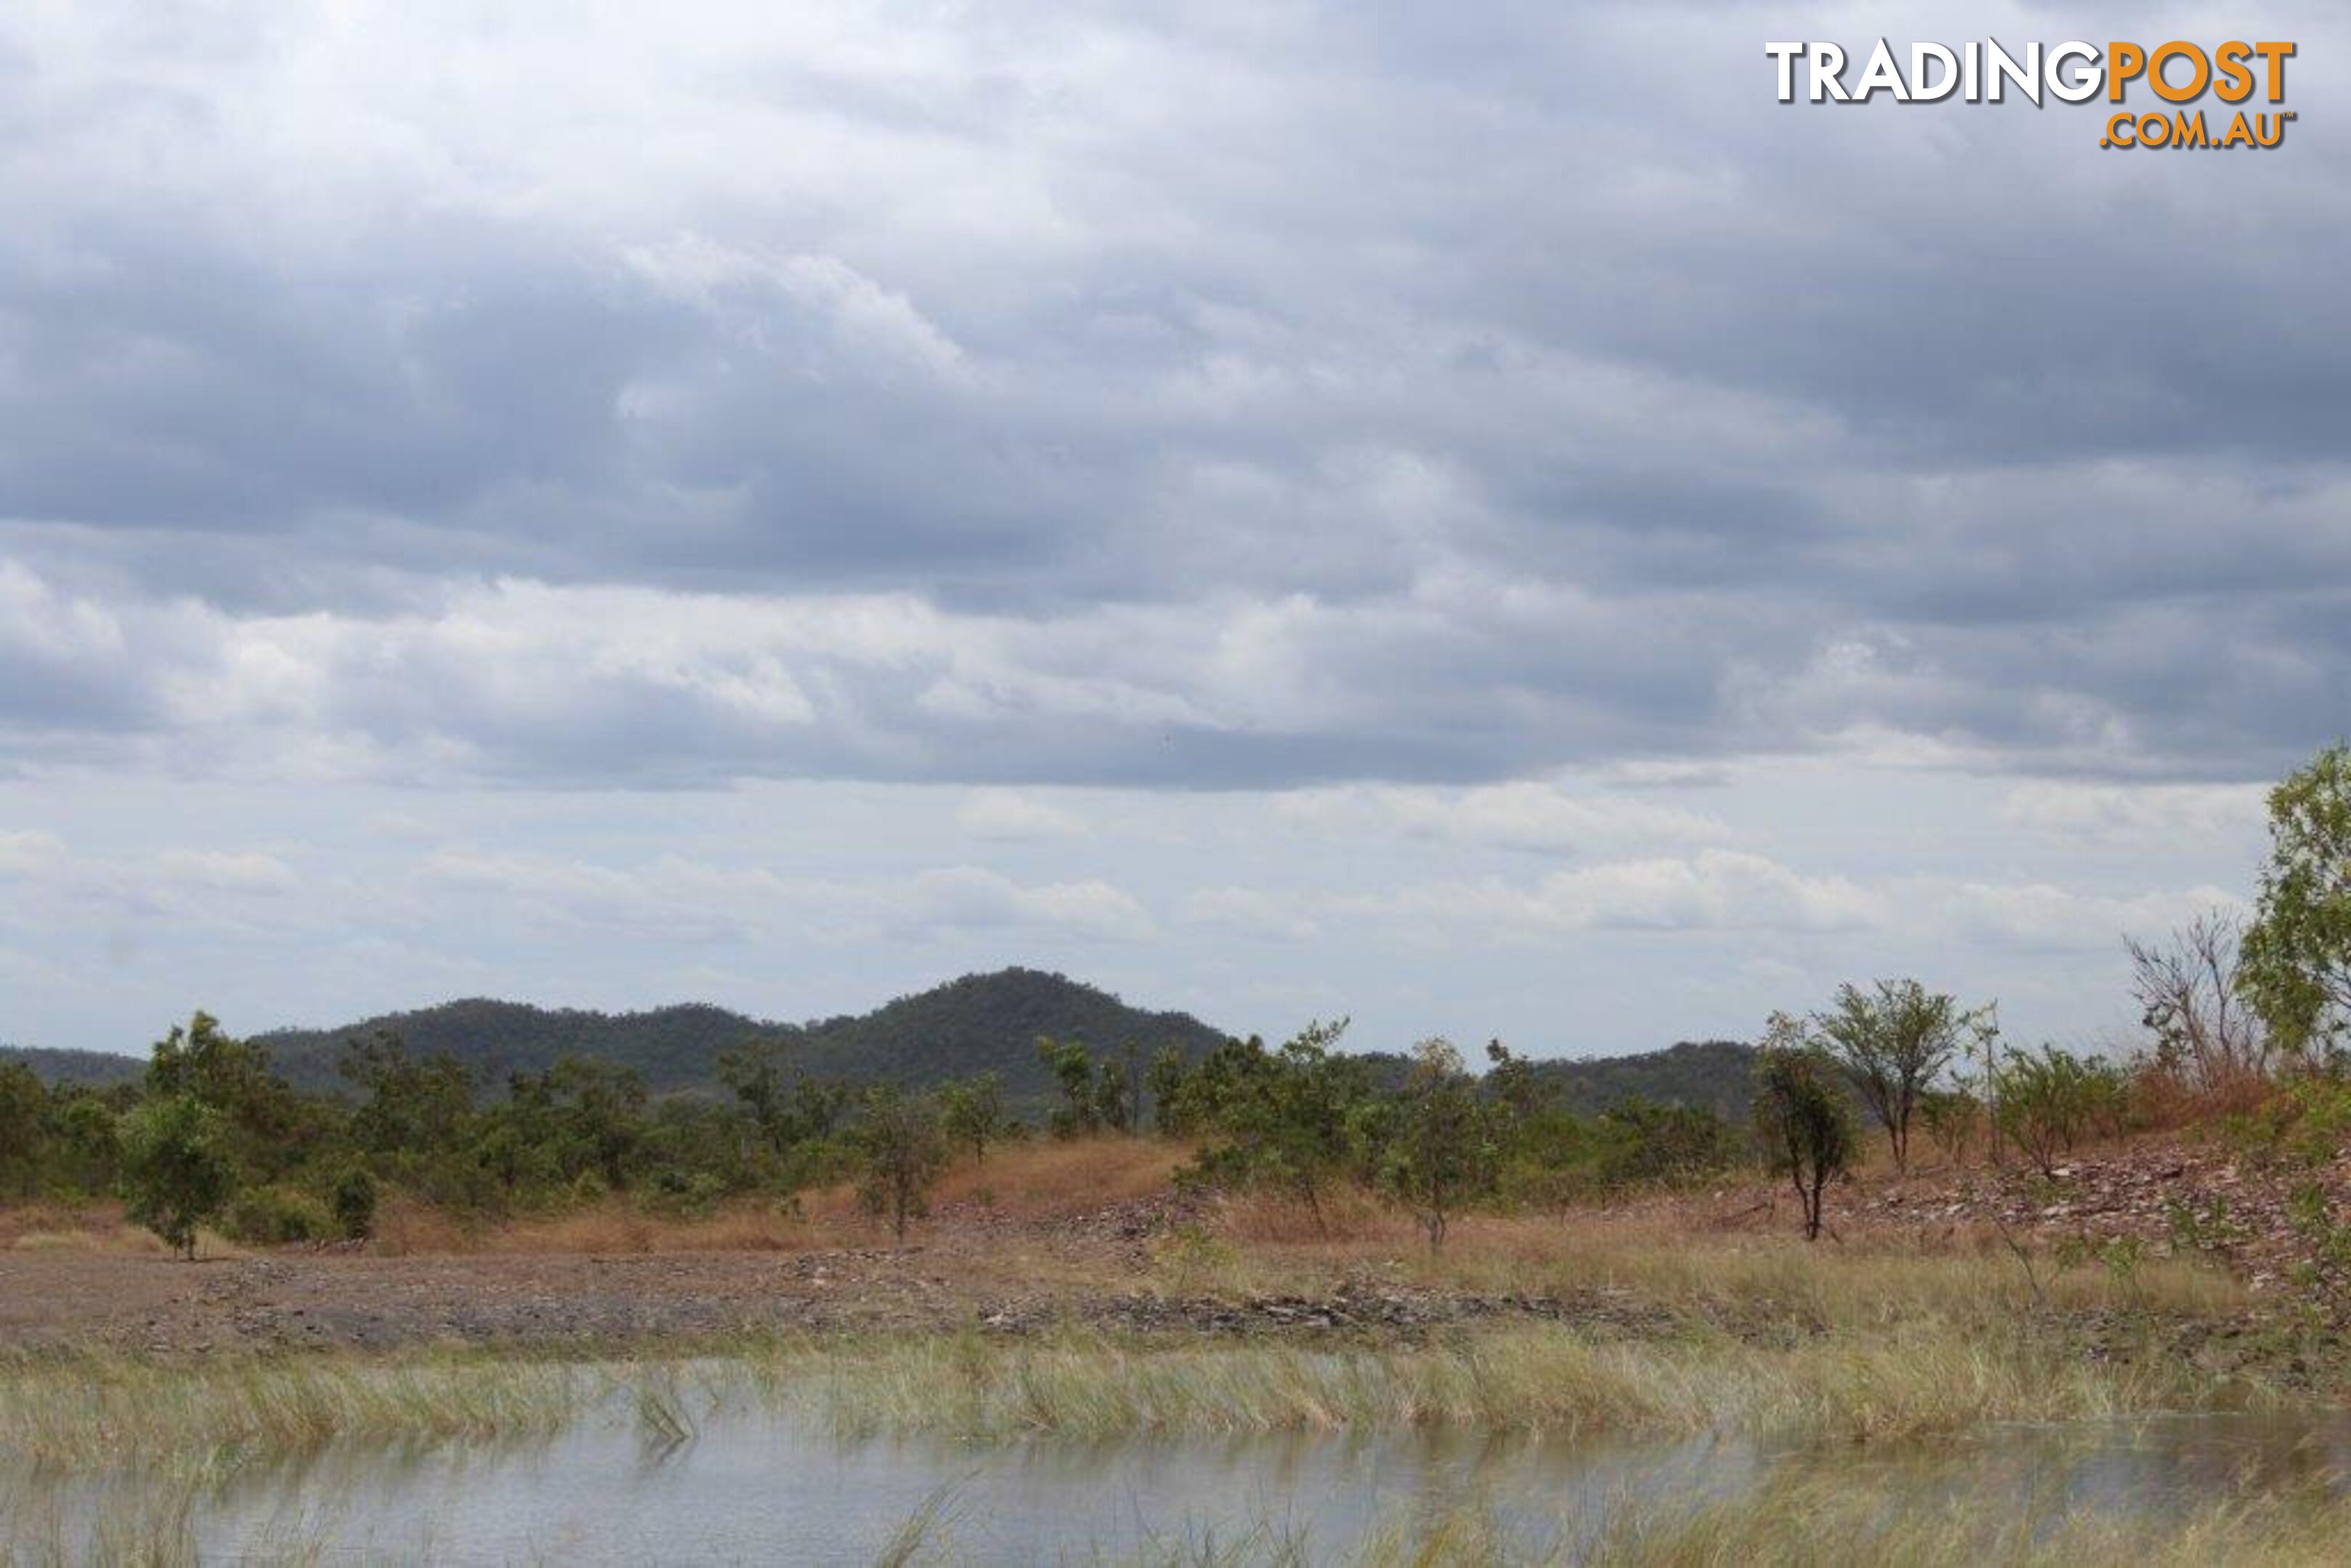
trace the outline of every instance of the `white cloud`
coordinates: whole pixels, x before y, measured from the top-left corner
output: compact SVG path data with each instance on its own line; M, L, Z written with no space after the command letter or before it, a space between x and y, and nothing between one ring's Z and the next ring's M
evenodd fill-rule
M1033 841L1081 838L1092 834L1092 826L1083 817L1020 791L1008 789L988 789L977 792L956 810L956 822L965 832L977 839L1005 841Z
M63 858L66 852L64 842L56 835L42 831L0 831L0 875L29 875L45 869Z
M298 880L294 870L276 856L257 852L235 852L186 849L168 851L158 858L157 870L166 881L183 885L219 892L251 893L278 893L294 887Z
M626 866L561 856L448 849L432 854L422 872L427 883L493 893L535 919L572 926L642 932L674 940L765 943L811 936L831 942L928 938L951 931L1053 932L1081 938L1125 942L1148 938L1155 929L1148 913L1131 894L1100 879L1022 883L981 866L951 866L859 880L803 877L760 866L724 865L673 853Z
M1917 889L1920 903L1964 940L2047 950L2120 952L2124 937L2155 938L2186 925L2196 915L2215 910L2241 914L2246 904L2240 894L2211 885L2126 894L2091 894L2044 882L1985 883L1963 882L1947 885L1927 884Z
M1296 791L1282 798L1279 808L1286 817L1322 832L1347 838L1388 835L1522 850L1564 852L1649 844L1694 845L1718 842L1729 836L1727 825L1710 815L1620 795L1576 795L1547 781L1521 780L1456 790L1364 785Z
M1603 930L1689 932L1764 928L1823 932L1865 929L1884 920L1886 911L1877 895L1843 876L1805 876L1762 856L1729 850L1708 850L1692 856L1619 862L1552 873L1530 884L1497 878L1405 887L1384 894L1338 899L1337 907L1440 940L1470 932L1502 940L1541 940L1573 932Z
M2184 839L2221 840L2246 838L2257 832L2266 819L2266 786L2257 784L2210 786L2092 784L2068 781L2034 781L2017 786L2009 792L2000 810L2003 822L2053 837L2109 842L2165 842Z
M1229 930L1248 936L1291 941L1310 940L1319 934L1320 925L1300 907L1311 901L1283 897L1240 885L1198 889L1187 896L1183 909L1186 921L1192 925Z

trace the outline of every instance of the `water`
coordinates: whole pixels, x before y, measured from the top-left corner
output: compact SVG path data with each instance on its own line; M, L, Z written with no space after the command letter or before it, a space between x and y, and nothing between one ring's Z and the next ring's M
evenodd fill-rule
M840 1441L758 1400L724 1400L695 1412L691 1437L665 1441L619 1393L557 1437L529 1443L329 1447L304 1456L234 1469L193 1492L185 1526L209 1562L272 1548L334 1561L430 1558L455 1563L869 1562L926 1506L939 1513L930 1541L958 1561L1010 1563L1113 1561L1178 1542L1303 1541L1312 1557L1339 1556L1377 1524L1480 1504L1533 1545L1570 1544L1625 1501L1694 1502L1817 1469L1870 1484L1893 1508L1962 1496L2030 1501L2053 1516L2081 1510L2164 1514L2225 1495L2341 1490L2351 1469L2351 1417L2177 1416L2094 1426L1995 1428L1956 1444L1830 1450L1709 1439L1631 1443L1423 1433L967 1444L928 1438ZM46 1477L0 1470L11 1508L69 1542L86 1541L89 1521L171 1490L159 1479L131 1473Z

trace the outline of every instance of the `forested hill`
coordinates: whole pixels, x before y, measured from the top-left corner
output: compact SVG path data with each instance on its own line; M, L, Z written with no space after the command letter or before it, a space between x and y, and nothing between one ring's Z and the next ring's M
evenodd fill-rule
M1588 1114L1633 1098L1710 1109L1734 1122L1745 1120L1751 1104L1755 1049L1736 1040L1684 1041L1667 1049L1625 1056L1536 1061L1534 1069L1542 1079L1558 1086L1568 1106Z
M145 1061L106 1052L65 1049L48 1049L0 1045L0 1065L23 1065L46 1082L102 1089L140 1080L144 1071Z
M756 1036L791 1041L803 1071L855 1082L894 1081L917 1085L994 1069L1012 1097L1034 1103L1050 1096L1051 1083L1034 1051L1038 1036L1075 1039L1105 1051L1134 1042L1148 1055L1170 1042L1195 1055L1214 1047L1221 1033L1186 1013L1142 1011L1099 989L1053 974L1017 967L960 978L866 1012L793 1025L764 1021L714 1006L684 1005L620 1015L475 998L366 1019L333 1030L283 1030L255 1037L269 1048L277 1069L305 1091L330 1092L343 1087L337 1069L347 1042L382 1030L399 1035L414 1055L446 1052L465 1063L486 1087L496 1089L513 1071L543 1071L566 1054L585 1054L634 1067L655 1092L716 1089L717 1055ZM1753 1050L1735 1042L1711 1040L1627 1056L1536 1061L1535 1067L1572 1107L1589 1113L1633 1097L1707 1107L1737 1120L1747 1114ZM143 1061L95 1051L0 1049L0 1061L21 1061L46 1080L102 1085L137 1081ZM1403 1058L1374 1052L1375 1071L1400 1080Z
M335 1030L277 1031L255 1038L269 1047L279 1070L301 1088L332 1089L346 1042L381 1029L399 1035L415 1055L446 1052L465 1064L486 1086L497 1086L513 1071L542 1071L566 1054L593 1056L635 1069L654 1092L716 1089L719 1054L757 1037L793 1043L796 1068L810 1074L857 1082L885 1081L919 1084L994 1070L1014 1097L1044 1096L1051 1083L1034 1045L1039 1036L1075 1039L1105 1051L1133 1042L1148 1055L1171 1043L1197 1055L1223 1038L1218 1031L1186 1014L1140 1010L1095 988L1053 974L1017 967L963 977L867 1012L791 1025L758 1019L709 1005L684 1005L635 1013L610 1014L475 999L373 1019Z

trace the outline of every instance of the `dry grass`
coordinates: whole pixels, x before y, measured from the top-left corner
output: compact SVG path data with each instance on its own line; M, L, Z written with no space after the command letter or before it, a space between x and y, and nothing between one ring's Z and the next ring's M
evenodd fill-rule
M466 1224L443 1211L397 1197L384 1203L378 1216L372 1249L388 1256L519 1253L651 1254L723 1251L778 1252L883 1245L890 1239L885 1224L861 1210L853 1186L845 1183L785 1201L763 1198L727 1203L707 1217L684 1218L648 1212L622 1196L557 1213L520 1217L495 1224ZM1040 1140L993 1149L982 1164L965 1156L953 1166L934 1192L932 1204L944 1217L919 1228L915 1239L928 1241L954 1234L954 1209L982 1209L1007 1219L1047 1221L1165 1192L1190 1149L1159 1140L1108 1137L1063 1142Z
M2149 1312L2211 1319L2243 1318L2256 1304L2246 1285L2206 1263L2147 1255L2126 1272L2094 1264L2061 1270L2043 1249L2028 1269L1993 1231L1963 1230L1938 1237L1891 1231L1845 1244L1811 1243L1783 1233L1692 1233L1686 1214L1578 1210L1565 1218L1470 1216L1457 1221L1442 1253L1432 1255L1409 1219L1377 1207L1350 1215L1321 1238L1292 1211L1238 1204L1226 1210L1209 1248L1176 1239L1160 1249L1163 1276L1182 1275L1182 1291L1238 1296L1322 1291L1365 1280L1453 1291L1580 1299L1597 1292L1704 1324L1774 1320L1806 1331L1863 1330L1924 1318L1990 1326L2032 1313Z
M2172 1357L2103 1363L2053 1336L1968 1334L1944 1323L1854 1339L1833 1337L1780 1348L1708 1334L1678 1340L1614 1340L1552 1324L1485 1330L1440 1345L1374 1348L1272 1344L1142 1346L1089 1338L1007 1347L932 1340L781 1362L771 1368L844 1436L923 1431L981 1440L1048 1434L1099 1439L1147 1432L1186 1435L1459 1427L1516 1432L1746 1435L1866 1442L1958 1432L1990 1422L2082 1420L2168 1409L2270 1406L2277 1396L2265 1387L2211 1375Z
M168 1249L150 1232L127 1221L119 1203L60 1203L43 1200L15 1205L0 1209L0 1249L22 1252L57 1252L142 1256L163 1256ZM225 1248L218 1238L206 1234L208 1250Z
M1893 1500L1866 1481L1800 1475L1771 1480L1750 1492L1713 1501L1618 1503L1595 1519L1560 1518L1535 1527L1472 1503L1425 1516L1399 1512L1345 1555L1361 1568L1404 1568L1458 1562L1528 1568L1734 1568L1783 1564L1792 1568L1877 1568L1877 1564L2008 1563L2061 1568L2271 1565L2339 1564L2351 1526L2351 1504L2326 1495L2264 1496L2222 1488L2176 1514L2143 1515L2065 1507L2058 1499L1959 1493L1940 1500ZM1330 1560L1267 1533L1270 1547L1226 1554L1178 1545L1151 1560L1174 1564L1304 1563Z
M1149 1138L1104 1137L1065 1141L1036 1140L991 1151L983 1164L960 1159L941 1183L935 1201L942 1205L985 1200L993 1210L1013 1218L1051 1218L1160 1194L1170 1188L1176 1170L1193 1156L1191 1145Z
M794 1251L842 1243L844 1239L772 1203L729 1205L706 1217L685 1218L648 1213L617 1197L555 1215L528 1217L489 1226L467 1227L428 1207L392 1205L379 1219L372 1246L377 1252L395 1256L467 1254L650 1254L724 1251Z
M749 1399L813 1417L845 1437L926 1433L973 1440L1447 1427L1519 1432L1687 1435L1710 1432L1860 1443L1959 1432L1989 1423L2068 1421L2176 1409L2278 1407L2283 1399L2268 1386L2205 1371L2180 1357L2093 1358L2058 1333L1971 1329L1944 1319L1774 1345L1698 1331L1673 1338L1620 1338L1550 1323L1484 1329L1426 1345L1143 1340L1076 1333L1011 1342L938 1334L861 1341L741 1340L699 1358L679 1350L639 1362L428 1354L385 1357L274 1355L174 1364L110 1353L0 1364L0 1449L66 1469L131 1462L218 1465L337 1440L480 1439L553 1433L596 1404L615 1399L669 1429L687 1430L716 1403Z

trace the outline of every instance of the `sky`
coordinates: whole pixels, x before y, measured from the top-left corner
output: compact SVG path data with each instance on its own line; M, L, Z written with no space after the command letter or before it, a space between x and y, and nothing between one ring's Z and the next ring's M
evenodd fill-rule
M2333 6L1184 4L195 5L16 0L0 30L0 1040L133 1052L198 1006L248 1031L482 995L615 1009L706 999L778 1019L856 1011L969 970L1026 963L1269 1037L1340 1015L1367 1049L1442 1034L1573 1056L1754 1033L1851 980L1908 974L2001 1011L2012 1037L2117 1045L2132 1027L2123 945L2254 893L2268 783L2351 727L2351 24ZM2101 152L2097 105L1781 105L1765 41L2294 38L2285 143L2263 152Z

